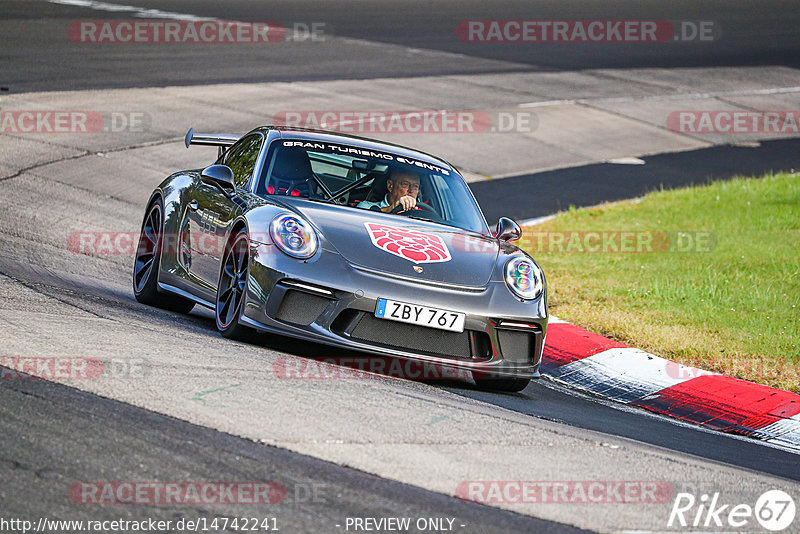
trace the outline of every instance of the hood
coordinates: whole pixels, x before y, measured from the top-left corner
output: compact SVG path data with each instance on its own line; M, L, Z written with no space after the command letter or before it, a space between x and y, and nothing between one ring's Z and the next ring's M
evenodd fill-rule
M431 282L473 287L483 287L487 285L495 268L499 247L498 242L492 237L478 233L398 215L385 214L308 201L297 201L291 206L313 224L330 244L349 262L355 266L378 272Z

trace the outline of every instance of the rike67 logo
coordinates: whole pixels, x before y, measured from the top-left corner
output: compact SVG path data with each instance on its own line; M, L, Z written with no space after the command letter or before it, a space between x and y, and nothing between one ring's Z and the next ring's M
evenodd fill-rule
M720 497L720 493L716 492L712 495L704 494L698 499L691 493L677 493L667 524L668 527L694 527L694 529L738 529L745 528L750 531L757 527L756 522L764 529L774 532L784 531L793 523L796 513L796 504L789 494L781 490L769 490L759 496L754 505L744 503L736 504L724 502Z
M371 223L364 223L373 244L377 247L387 252L418 264L425 263L445 262L451 260L451 255L444 240L439 236L423 232L381 224Z

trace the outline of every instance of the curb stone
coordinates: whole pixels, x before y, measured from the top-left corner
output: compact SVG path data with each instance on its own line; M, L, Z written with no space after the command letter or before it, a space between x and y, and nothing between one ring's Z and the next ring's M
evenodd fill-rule
M607 338L551 316L541 366L542 373L562 383L607 399L638 407L710 429L752 438L800 451L800 395L790 392L676 363Z

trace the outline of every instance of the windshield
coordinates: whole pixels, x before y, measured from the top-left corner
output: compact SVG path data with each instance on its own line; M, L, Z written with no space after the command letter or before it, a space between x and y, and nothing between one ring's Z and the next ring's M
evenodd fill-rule
M423 161L387 152L324 142L277 140L272 146L256 189L258 196L279 195L331 202L354 209L377 211L426 220L477 232L488 232L486 224L463 178L453 170Z

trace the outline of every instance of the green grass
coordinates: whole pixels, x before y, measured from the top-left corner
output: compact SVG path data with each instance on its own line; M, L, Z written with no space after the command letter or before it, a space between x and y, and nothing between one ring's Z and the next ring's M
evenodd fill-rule
M538 259L548 279L550 313L569 321L669 359L800 393L800 174L783 174L716 182L711 185L651 193L639 200L608 204L593 209L571 209L544 224L524 229L521 245ZM572 233L589 231L628 232L642 240L644 251L649 243L652 252L583 252L587 241L576 241Z

